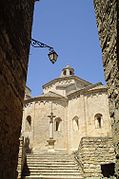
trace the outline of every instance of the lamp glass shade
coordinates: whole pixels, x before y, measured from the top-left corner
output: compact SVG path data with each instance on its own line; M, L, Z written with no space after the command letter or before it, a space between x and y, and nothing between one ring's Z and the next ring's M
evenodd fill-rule
M53 64L57 61L58 56L56 52L54 50L50 52L49 52L48 56L50 60Z

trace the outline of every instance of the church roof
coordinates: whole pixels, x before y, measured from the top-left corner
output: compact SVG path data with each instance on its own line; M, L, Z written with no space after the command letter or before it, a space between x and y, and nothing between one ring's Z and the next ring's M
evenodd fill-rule
M25 101L27 102L25 103L29 102L41 100L47 100L45 99L52 100L52 99L55 100L55 99L62 100L66 100L71 97L72 99L72 96L76 96L81 94L84 93L92 93L96 92L105 91L107 90L107 87L103 86L102 83L98 82L100 83L93 84L74 75L74 69L68 65L62 70L60 77L50 81L47 83L43 85L44 93L41 95L40 96L28 99L28 97Z
M90 93L89 94L95 93L96 91L96 93L101 92L105 92L107 91L107 87L102 85L102 83L100 82L98 83L89 85L81 89L70 92L72 93L67 94L67 97L65 97L61 95L54 92L50 91L48 93L40 95L40 96L28 99L25 100L25 104L26 104L30 102L42 100L46 100L47 99L52 100L56 99L66 101L71 98L73 97L73 98L77 96L78 95L87 93L86 94Z
M102 83L101 82L97 82L99 83L88 85L88 86L81 89L79 89L68 94L67 96L68 98L74 96L75 95L76 97L77 94L86 93L91 93L96 92L107 91L107 87L102 85Z
M91 91L94 90L92 91L97 90L101 90L106 89L107 91L107 86L102 85L100 82L95 84L97 84L97 85L87 91ZM98 86L98 84L99 84L99 85Z
M91 83L76 76L66 76L64 77L60 77L50 81L42 86L44 88L45 88L59 81L67 80L72 79L73 79L82 83L86 85L89 85L93 83Z
M50 99L56 99L61 100L59 99L63 100L67 100L67 98L61 95L51 91L48 92L48 93L40 95L40 96L35 97L28 99L27 98L24 102L25 104L36 101Z
M49 93L43 94L39 97L46 97L47 98L48 97L58 98L62 99L60 98L65 98L65 97L61 95L51 91L47 92Z

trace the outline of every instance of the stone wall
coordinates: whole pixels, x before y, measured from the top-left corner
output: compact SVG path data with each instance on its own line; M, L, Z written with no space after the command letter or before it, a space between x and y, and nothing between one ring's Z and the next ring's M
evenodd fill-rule
M23 168L25 160L25 153L23 145L24 147L24 138L22 135L19 139L20 143L19 148L18 161L17 169L18 175L17 179L21 179L22 173Z
M100 179L102 176L101 165L108 164L114 164L115 162L115 158L114 149L112 143L112 138L104 137L83 137L81 141L79 147L79 156L78 158L81 166L82 166L84 174L84 178L91 179Z
M82 92L82 94L72 95L72 99L70 95L70 101L69 99L67 109L68 129L68 134L69 142L68 140L69 148L73 150L71 151L77 150L78 147L81 139L83 137L111 137L112 135L111 127L110 122L109 112L108 103L107 90L102 88L101 90L95 88L93 91L93 89L88 91ZM100 127L96 126L96 123L97 121L95 117L98 114L102 114L101 125ZM74 127L74 118L77 117L78 119L78 130L75 130Z
M1 0L0 3L0 179L16 179L17 177L17 172L16 172L18 156L19 142L20 131L21 131L22 112L24 93L27 69L30 40L33 11L34 1L22 0L6 0L8 1Z
M59 100L54 98L55 99L49 98L50 99L43 97L39 97L37 98L33 98L25 101L24 112L23 116L22 133L25 138L25 144L26 152L30 153L31 152L35 153L47 151L49 147L48 144L47 140L49 139L50 119L48 116L51 114L51 111L52 109L53 113L55 116L53 124L53 131L54 139L56 140L55 147L54 145L55 150L66 150L67 148L67 128L66 113L66 109L67 101L60 99ZM56 131L56 119L60 119L60 130L58 131ZM27 121L28 116L32 117L31 118L31 124L28 124Z
M117 0L94 0L94 5L96 14L98 29L99 36L102 50L103 57L103 61L105 77L108 87L109 107L110 112L110 116L112 120L113 140L115 146L116 158L117 158L116 165L116 171L118 179L119 177L119 54L118 56L119 48L119 37L118 39L119 25L119 1Z

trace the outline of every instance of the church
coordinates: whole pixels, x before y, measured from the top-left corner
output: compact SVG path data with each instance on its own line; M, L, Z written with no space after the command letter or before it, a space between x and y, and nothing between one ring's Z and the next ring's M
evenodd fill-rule
M115 163L114 152L112 143L111 120L109 116L108 102L107 91L107 87L100 83L93 84L75 75L73 68L68 65L64 68L63 68L59 77L54 79L43 85L43 94L36 97L31 97L31 91L27 86L26 89L23 116L22 132L22 136L24 136L24 147L26 154L31 155L48 153L50 155L61 154L65 154L70 155L74 154L79 163L82 165L85 176L82 174L83 178L96 178L93 176L98 176L97 179L101 177L103 172L102 169L102 165L106 164L111 166ZM90 162L90 158L91 154L96 156L93 156L94 161ZM86 175L86 169L90 169L89 170ZM98 174L94 175L94 174L96 170ZM108 176L112 176L112 174L106 174ZM94 152L98 151L98 155ZM94 166L94 172L92 169ZM100 160L97 159L99 156ZM103 176L106 176L104 173Z
M43 94L37 97L33 98L30 95L30 91L27 87L27 93L26 93L24 109L23 122L23 127L22 131L25 138L29 138L29 145L33 152L42 151L47 151L49 146L48 140L51 139L55 140L54 143L54 150L65 151L70 153L78 149L79 144L82 137L96 137L111 136L111 127L109 114L107 92L107 88L100 83L93 84L78 77L74 73L74 69L67 65L62 71L60 77L53 80L43 85ZM54 117L52 123L50 116L52 112Z

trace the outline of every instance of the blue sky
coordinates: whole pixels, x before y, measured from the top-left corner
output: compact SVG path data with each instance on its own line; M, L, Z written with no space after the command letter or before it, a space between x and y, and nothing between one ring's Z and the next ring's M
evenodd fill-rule
M31 88L33 96L39 96L42 92L42 85L55 78L59 76L62 69L68 64L75 69L75 74L80 77L84 79L93 83L100 82L105 83L104 79L104 75L103 71L102 62L101 48L100 48L97 29L95 16L93 4L93 0L41 0L35 2L34 16L33 23L32 38L36 39L49 45L54 47L58 54L58 59L56 63L52 64L49 60L47 56L48 52L48 49L36 48L31 47L29 57L29 64L27 81L27 85Z

